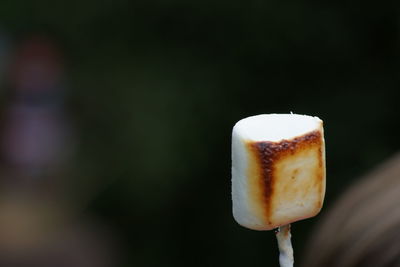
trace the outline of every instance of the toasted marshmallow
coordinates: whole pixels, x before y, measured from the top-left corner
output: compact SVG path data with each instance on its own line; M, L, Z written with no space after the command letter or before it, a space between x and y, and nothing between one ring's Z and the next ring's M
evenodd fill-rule
M233 215L236 221L244 227L256 230L270 230L296 221L315 216L322 208L325 192L325 147L323 131L323 123L319 118L310 116L293 114L269 114L249 117L241 120L234 126L232 134L232 189Z

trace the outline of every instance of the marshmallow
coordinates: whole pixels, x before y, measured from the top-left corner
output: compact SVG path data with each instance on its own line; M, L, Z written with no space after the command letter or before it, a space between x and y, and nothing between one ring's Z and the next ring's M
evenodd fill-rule
M232 189L233 215L236 221L244 227L256 230L270 230L290 223L317 215L322 207L325 193L325 147L323 131L323 123L319 118L310 116L293 114L269 114L249 117L241 120L234 126L232 134Z

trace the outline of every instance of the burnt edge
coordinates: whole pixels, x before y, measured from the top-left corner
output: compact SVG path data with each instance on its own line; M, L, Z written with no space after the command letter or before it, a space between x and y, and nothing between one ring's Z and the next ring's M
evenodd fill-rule
M293 154L300 148L310 144L319 144L322 142L321 133L317 130L289 140L284 139L278 142L265 141L251 142L248 145L253 154L258 162L257 166L259 166L259 180L264 208L266 218L271 218L271 203L270 201L273 194L274 175L273 174L273 166L276 161L283 156L289 154ZM268 219L268 223L271 224L271 223ZM322 153L321 149L319 152Z

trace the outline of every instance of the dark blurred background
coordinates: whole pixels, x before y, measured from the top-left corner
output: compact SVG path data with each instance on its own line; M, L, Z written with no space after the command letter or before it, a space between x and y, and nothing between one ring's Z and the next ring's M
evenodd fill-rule
M263 113L298 113L318 116L324 120L327 151L327 193L324 210L357 178L398 150L399 84L399 3L384 3L338 1L251 1L96 1L0 1L0 99L1 136L0 201L0 266L86 266L278 266L278 253L274 233L247 230L236 224L231 216L230 175L230 134L235 122L247 116ZM295 258L299 262L314 225L318 221L318 217L293 224L292 230Z

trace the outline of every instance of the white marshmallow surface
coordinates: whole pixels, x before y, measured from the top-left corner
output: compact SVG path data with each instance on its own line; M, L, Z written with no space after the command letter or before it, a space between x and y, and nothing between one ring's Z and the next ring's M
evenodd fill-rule
M255 230L270 230L289 223L314 216L319 212L322 206L325 193L325 152L323 130L323 123L319 118L310 116L293 114L268 114L249 117L241 120L234 126L232 134L232 188L233 216L240 225Z

